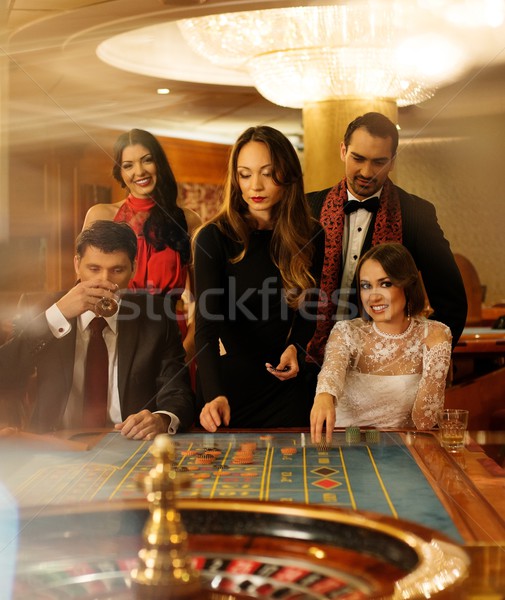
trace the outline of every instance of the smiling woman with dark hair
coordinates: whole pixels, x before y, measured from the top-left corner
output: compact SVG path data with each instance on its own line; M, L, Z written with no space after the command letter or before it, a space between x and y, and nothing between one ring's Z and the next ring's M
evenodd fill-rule
M137 235L138 248L137 257L137 270L129 288L148 291L154 294L172 294L176 302L187 286L191 289L190 264L190 235L201 222L199 216L191 210L179 207L177 203L177 183L163 148L155 136L145 130L133 129L117 138L113 151L113 176L129 193L126 199L114 204L97 204L90 208L85 218L84 229L97 220L109 220L128 223ZM179 322L184 339L184 345L188 360L193 354L194 324L186 331L186 322L181 318Z
M311 431L314 441L319 442L323 428L326 423L326 438L330 440L333 427L366 426L381 428L408 428L429 429L435 424L437 411L443 407L446 379L451 357L451 334L448 327L437 321L429 320L422 316L425 306L424 289L415 262L407 249L400 243L384 243L372 247L362 257L357 268L357 280L360 290L360 306L363 317L337 322L332 329L326 347L323 365L319 376L314 404L311 414Z

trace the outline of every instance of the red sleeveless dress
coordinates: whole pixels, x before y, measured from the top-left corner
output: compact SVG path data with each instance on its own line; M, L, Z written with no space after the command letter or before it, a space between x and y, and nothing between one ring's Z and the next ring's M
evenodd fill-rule
M180 297L185 288L188 267L181 264L180 253L168 247L158 251L146 240L143 234L143 226L155 204L153 200L136 198L130 194L120 208L114 219L115 222L127 222L137 235L137 269L134 277L129 284L129 288L146 290L151 293L164 295L171 291L175 291L175 296Z

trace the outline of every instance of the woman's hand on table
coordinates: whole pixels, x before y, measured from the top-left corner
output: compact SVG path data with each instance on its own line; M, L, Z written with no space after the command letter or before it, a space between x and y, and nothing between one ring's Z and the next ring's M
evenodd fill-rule
M223 425L228 426L230 421L230 407L227 398L224 396L218 396L213 400L205 404L200 414L200 423L208 432L215 432L219 426Z
M310 416L311 438L313 443L320 443L322 435L323 428L326 424L326 441L331 442L333 430L335 425L336 413L334 401L334 397L330 394L325 392L316 395Z

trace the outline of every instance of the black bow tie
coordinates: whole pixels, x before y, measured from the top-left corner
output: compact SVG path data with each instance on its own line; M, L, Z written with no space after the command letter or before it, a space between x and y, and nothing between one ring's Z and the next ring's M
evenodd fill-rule
M370 212L374 213L378 211L380 201L378 197L373 197L364 201L350 200L344 203L344 213L349 214L359 209L364 209Z

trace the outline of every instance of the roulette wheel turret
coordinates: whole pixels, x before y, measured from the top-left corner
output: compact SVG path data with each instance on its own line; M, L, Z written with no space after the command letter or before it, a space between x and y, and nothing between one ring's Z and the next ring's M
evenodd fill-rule
M187 485L185 481L180 482L174 467L175 451L169 436L165 434L156 437L150 451L155 460L155 464L142 483L149 503L149 515L142 533L143 546L138 554L139 565L131 571L132 584L135 600L230 600L247 597L214 592L203 587L199 572L193 567L191 557L188 550L187 533L177 507L177 492L180 485Z

